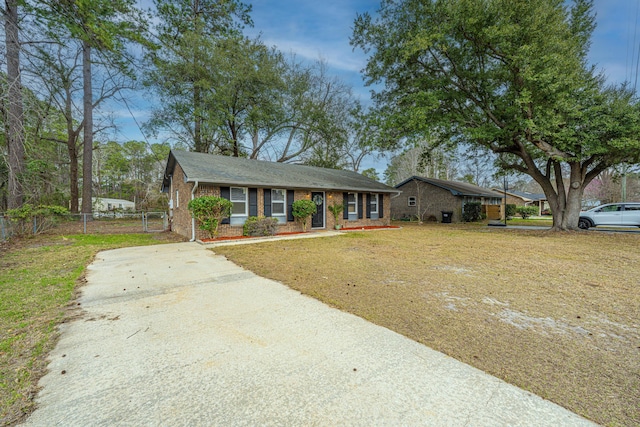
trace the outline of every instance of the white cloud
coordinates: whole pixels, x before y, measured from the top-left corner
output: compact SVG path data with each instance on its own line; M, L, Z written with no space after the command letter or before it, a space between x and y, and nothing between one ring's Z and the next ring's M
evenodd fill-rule
M319 59L325 60L329 64L332 69L341 71L352 72L359 72L366 65L366 58L356 52L352 52L350 48L332 44L320 44L322 43L311 44L301 41L287 39L265 38L264 43L269 46L276 46L281 52L286 53L293 52L299 57L303 58L310 61L315 61Z

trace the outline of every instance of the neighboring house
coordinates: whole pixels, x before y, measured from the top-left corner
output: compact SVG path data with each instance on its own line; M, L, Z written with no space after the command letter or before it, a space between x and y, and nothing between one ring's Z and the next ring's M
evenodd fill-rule
M295 200L306 199L313 200L318 208L309 225L311 229L333 228L335 221L327 206L334 204L343 204L346 208L337 222L346 227L381 226L390 224L390 198L399 192L390 187L351 171L329 169L300 165L271 162L182 151L171 151L167 163L162 188L163 192L169 193L171 226L172 231L192 239L200 239L208 237L192 217L187 206L191 199L206 195L220 196L233 202L233 210L230 218L223 220L218 232L218 236L239 236L243 234L243 225L249 216L261 216L278 218L279 224L279 233L286 232L302 231L302 227L292 216L292 205Z
M545 195L511 190L507 189L506 193L507 195L507 204L513 204L517 206L536 206L538 209L538 215L542 215L542 212L548 210L549 206ZM493 191L500 193L503 198L506 191L502 189L494 188Z
M474 185L460 182L414 176L395 186L395 188L402 191L401 195L392 199L391 210L393 219L418 218L425 221L443 221L443 212L449 212L451 222L461 222L464 204L472 202L480 202L483 206L483 210L489 219L499 219L501 215L501 203L503 199L502 195L491 190ZM448 222L445 216L444 221Z
M120 199L107 198L97 197L92 197L92 201L93 211L102 212L114 211L135 210L135 203L131 201ZM82 206L82 198L79 198L79 205Z

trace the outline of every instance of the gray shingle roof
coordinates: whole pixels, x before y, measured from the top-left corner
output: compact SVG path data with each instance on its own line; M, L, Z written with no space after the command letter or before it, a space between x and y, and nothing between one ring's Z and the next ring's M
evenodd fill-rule
M169 177L173 173L176 163L180 165L186 175L186 181L227 186L277 188L319 190L332 190L362 192L399 193L395 189L352 171L328 169L302 165L279 163L191 152L172 150L167 161L163 183L163 191L168 191L170 182Z
M409 182L415 180L421 181L444 189L450 191L453 195L458 196L481 197L488 197L503 198L502 194L493 191L482 187L477 186L472 184L454 181L449 181L432 178L413 176L395 186L395 188L399 188Z
M523 200L527 200L528 199L532 201L537 201L546 200L546 196L545 194L537 193L533 193L511 190L507 190L507 194L513 195L522 198ZM505 190L501 190L502 192Z

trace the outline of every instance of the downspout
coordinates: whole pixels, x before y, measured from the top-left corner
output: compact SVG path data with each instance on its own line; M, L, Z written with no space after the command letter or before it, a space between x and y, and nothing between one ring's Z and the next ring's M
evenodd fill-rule
M190 242L194 242L196 239L195 221L195 217L192 216L192 237L190 241ZM194 182L194 186L191 192L191 199L192 201L195 197L195 193L197 189L199 184L199 183L198 179Z

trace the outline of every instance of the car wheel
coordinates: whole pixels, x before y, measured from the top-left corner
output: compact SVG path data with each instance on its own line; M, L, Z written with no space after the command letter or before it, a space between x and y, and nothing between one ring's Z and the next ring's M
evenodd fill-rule
M581 229L587 230L590 226L591 225L589 221L585 219L579 219L578 227Z

